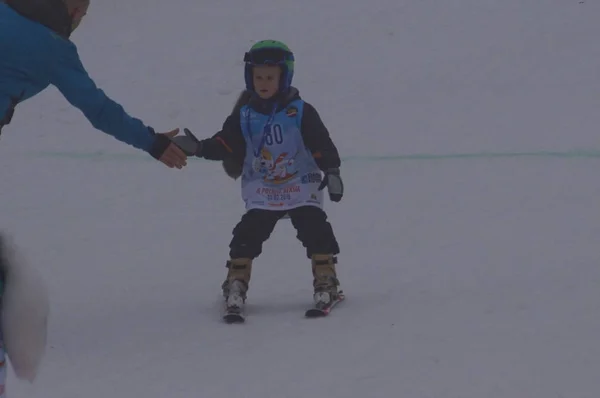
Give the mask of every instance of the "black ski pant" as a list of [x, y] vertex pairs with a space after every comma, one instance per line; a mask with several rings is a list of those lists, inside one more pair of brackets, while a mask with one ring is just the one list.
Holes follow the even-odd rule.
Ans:
[[313, 254], [331, 254], [335, 255], [339, 253], [339, 247], [331, 225], [327, 220], [327, 214], [321, 209], [314, 206], [302, 206], [297, 208], [285, 211], [254, 209], [250, 210], [243, 215], [240, 221], [233, 230], [233, 237], [230, 246], [230, 258], [257, 258], [261, 253], [263, 244], [270, 236], [279, 220], [287, 213], [297, 233], [297, 237], [306, 249], [307, 258], [311, 258]]

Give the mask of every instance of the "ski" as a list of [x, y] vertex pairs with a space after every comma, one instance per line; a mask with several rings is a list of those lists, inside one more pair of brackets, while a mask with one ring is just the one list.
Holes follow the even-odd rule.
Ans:
[[235, 283], [236, 291], [229, 291], [227, 297], [225, 301], [225, 310], [223, 316], [224, 321], [227, 323], [241, 323], [245, 322], [244, 308], [245, 300], [241, 292], [241, 288]]
[[329, 303], [324, 305], [320, 303], [315, 305], [313, 308], [308, 309], [305, 313], [305, 317], [309, 318], [313, 318], [324, 317], [330, 314], [331, 311], [334, 307], [345, 299], [344, 292], [340, 291], [337, 298]]
[[245, 317], [241, 308], [236, 306], [230, 306], [232, 307], [228, 307], [225, 309], [225, 313], [223, 316], [223, 320], [227, 323], [231, 324], [232, 323], [244, 323], [245, 321]]
[[[328, 304], [324, 304], [320, 303], [311, 308], [307, 309], [305, 312], [305, 318], [316, 318], [328, 316], [334, 307], [345, 300], [344, 292], [340, 291], [337, 297]], [[224, 321], [229, 324], [241, 323], [245, 323], [246, 317], [244, 313], [243, 308], [236, 305], [226, 306], [224, 311], [223, 318]]]

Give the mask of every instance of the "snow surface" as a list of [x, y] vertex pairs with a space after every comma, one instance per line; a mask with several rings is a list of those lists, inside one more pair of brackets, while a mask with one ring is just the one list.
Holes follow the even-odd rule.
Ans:
[[279, 1], [106, 0], [93, 2], [88, 17], [72, 38], [96, 83], [134, 115], [163, 131], [187, 126], [203, 137], [217, 132], [243, 85], [242, 56], [255, 40], [274, 38], [286, 41], [297, 55], [295, 83], [306, 100], [318, 108], [343, 156], [344, 201], [325, 204], [342, 248], [338, 270], [347, 299], [328, 319], [308, 320], [301, 315], [311, 300], [311, 268], [288, 220], [280, 223], [257, 260], [249, 294], [249, 316], [246, 325], [224, 325], [220, 320], [220, 285], [224, 277], [231, 230], [243, 212], [238, 183], [225, 177], [220, 164], [192, 159], [184, 171], [173, 170], [99, 132], [53, 88], [20, 106], [0, 146], [0, 225], [15, 238], [28, 261], [41, 268], [51, 291], [52, 309], [48, 352], [36, 383], [22, 384], [9, 371], [8, 396], [34, 398], [164, 397], [333, 398], [597, 398], [600, 394], [600, 212], [598, 208], [600, 193], [600, 74], [600, 4], [592, 0], [327, 0]]

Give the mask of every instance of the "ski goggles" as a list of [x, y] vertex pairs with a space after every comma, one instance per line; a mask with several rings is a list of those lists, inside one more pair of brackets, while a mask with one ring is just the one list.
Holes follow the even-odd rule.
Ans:
[[280, 49], [274, 48], [267, 48], [263, 49], [260, 49], [248, 52], [245, 53], [244, 60], [245, 63], [255, 65], [276, 65], [284, 63], [287, 61], [294, 61], [294, 57], [292, 53], [288, 51]]

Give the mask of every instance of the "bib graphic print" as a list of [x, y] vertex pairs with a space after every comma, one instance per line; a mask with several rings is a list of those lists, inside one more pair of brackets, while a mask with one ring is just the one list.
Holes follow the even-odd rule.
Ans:
[[323, 176], [310, 152], [305, 146], [299, 127], [302, 116], [303, 100], [295, 100], [279, 112], [275, 111], [268, 115], [259, 113], [246, 106], [241, 109], [241, 125], [246, 144], [246, 154], [242, 177], [242, 195], [247, 210], [254, 209], [288, 210], [296, 207], [308, 205], [323, 207], [323, 192], [317, 190]]

